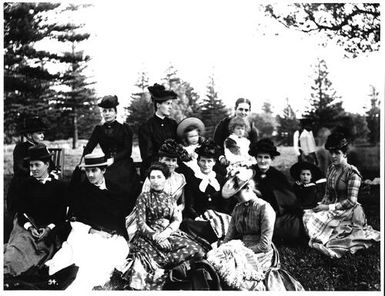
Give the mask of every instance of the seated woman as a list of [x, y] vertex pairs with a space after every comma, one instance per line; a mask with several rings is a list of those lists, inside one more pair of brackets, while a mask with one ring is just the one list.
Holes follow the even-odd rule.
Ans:
[[322, 187], [327, 179], [323, 178], [321, 170], [316, 166], [311, 163], [305, 162], [296, 162], [290, 169], [290, 173], [295, 182], [293, 185], [293, 190], [299, 201], [302, 209], [309, 209], [315, 207], [320, 200], [320, 196], [322, 191]]
[[291, 242], [296, 243], [301, 242], [305, 239], [305, 235], [302, 222], [302, 217], [303, 211], [297, 198], [293, 192], [290, 184], [284, 174], [271, 166], [274, 157], [280, 155], [273, 143], [270, 139], [266, 138], [251, 144], [249, 153], [256, 158], [257, 164], [251, 167], [256, 171], [254, 178], [257, 188], [261, 194], [261, 198], [270, 203], [276, 213], [276, 218], [273, 241], [278, 242]]
[[54, 255], [54, 254], [60, 247], [63, 240], [67, 205], [67, 186], [61, 181], [55, 179], [48, 174], [51, 155], [45, 145], [40, 144], [28, 148], [28, 158], [31, 177], [25, 178], [16, 189], [15, 196], [15, 215], [13, 228], [10, 237], [9, 241], [4, 247], [4, 275], [16, 276], [34, 266], [41, 266]]
[[178, 124], [177, 129], [177, 135], [184, 148], [189, 155], [189, 159], [183, 161], [178, 171], [182, 173], [186, 176], [188, 176], [200, 170], [197, 161], [198, 156], [194, 149], [198, 148], [204, 140], [203, 136], [205, 129], [204, 123], [200, 119], [193, 117], [189, 117], [184, 119]]
[[[250, 169], [244, 167], [238, 169], [237, 173], [226, 182], [222, 190], [222, 194], [224, 198], [236, 197], [238, 202], [233, 211], [230, 224], [229, 229], [221, 245], [216, 249], [209, 251], [207, 255], [208, 262], [212, 264], [224, 282], [226, 286], [234, 289], [245, 290], [285, 290], [290, 289], [299, 290], [303, 290], [302, 285], [286, 273], [286, 279], [291, 281], [280, 281], [279, 275], [285, 271], [278, 272], [279, 261], [277, 251], [272, 242], [275, 219], [275, 212], [269, 203], [259, 198], [255, 193], [255, 184], [252, 178], [254, 172]], [[275, 275], [275, 280], [276, 286], [271, 284]], [[272, 267], [274, 271], [270, 270]]]
[[165, 183], [170, 174], [168, 167], [164, 163], [156, 162], [150, 166], [148, 173], [148, 177], [150, 181], [151, 189], [149, 192], [144, 192], [138, 197], [136, 205], [137, 211], [137, 226], [138, 230], [135, 236], [131, 242], [130, 251], [131, 256], [127, 261], [126, 269], [123, 276], [129, 283], [129, 287], [136, 290], [160, 290], [167, 276], [167, 271], [187, 260], [195, 258], [200, 258], [204, 256], [205, 250], [185, 233], [179, 230], [179, 226], [182, 220], [181, 213], [177, 208], [176, 202], [174, 198], [164, 192]]
[[129, 202], [120, 187], [104, 177], [108, 163], [104, 153], [95, 153], [84, 156], [84, 163], [79, 166], [85, 168], [87, 179], [79, 183], [71, 183], [71, 192], [70, 221], [72, 229], [67, 240], [51, 260], [46, 263], [49, 268], [50, 275], [74, 263], [79, 269], [76, 278], [66, 290], [75, 290], [90, 291], [93, 287], [106, 284], [115, 268], [119, 268], [128, 254], [129, 248], [126, 240], [127, 234], [125, 228], [124, 220], [129, 210]]
[[98, 106], [102, 108], [102, 112], [105, 122], [104, 124], [96, 126], [85, 148], [84, 149], [82, 157], [93, 152], [94, 148], [99, 144], [103, 152], [108, 159], [109, 165], [105, 174], [105, 178], [120, 186], [122, 190], [126, 192], [127, 196], [131, 203], [130, 206], [132, 210], [135, 203], [136, 198], [140, 191], [139, 178], [136, 173], [131, 156], [132, 150], [132, 141], [133, 133], [127, 124], [122, 124], [117, 121], [117, 106], [119, 103], [116, 96], [104, 96]]
[[224, 182], [224, 177], [212, 171], [219, 155], [219, 147], [210, 138], [202, 143], [200, 147], [195, 150], [198, 155], [198, 164], [201, 169], [187, 180], [187, 184], [185, 189], [186, 205], [183, 215], [183, 221], [181, 225], [181, 229], [190, 234], [204, 239], [210, 244], [224, 237], [228, 227], [230, 219], [230, 214], [236, 203], [235, 199], [226, 200], [221, 197], [221, 189]]
[[310, 239], [309, 244], [312, 247], [317, 249], [326, 255], [333, 258], [339, 258], [346, 252], [354, 253], [358, 250], [370, 247], [373, 243], [380, 240], [380, 232], [376, 230], [366, 224], [366, 218], [362, 206], [356, 201], [361, 183], [361, 176], [357, 168], [347, 163], [347, 159], [348, 141], [342, 133], [333, 133], [328, 137], [325, 148], [330, 152], [332, 163], [329, 167], [327, 173], [327, 181], [325, 194], [320, 204], [311, 210], [306, 211], [303, 218], [306, 231]]

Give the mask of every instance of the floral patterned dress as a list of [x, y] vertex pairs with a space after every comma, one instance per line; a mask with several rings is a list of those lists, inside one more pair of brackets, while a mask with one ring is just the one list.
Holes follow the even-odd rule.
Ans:
[[[139, 290], [157, 290], [161, 289], [165, 279], [167, 271], [187, 260], [194, 258], [199, 258], [204, 256], [206, 250], [185, 233], [178, 229], [182, 219], [180, 211], [178, 211], [175, 199], [163, 192], [152, 191], [142, 193], [138, 198], [136, 206], [137, 210], [137, 226], [138, 230], [136, 236], [132, 239], [130, 251], [132, 255], [128, 260], [130, 266], [125, 274], [126, 279], [129, 278], [131, 288]], [[155, 233], [159, 233], [168, 227], [173, 231], [168, 239], [171, 244], [171, 250], [162, 249], [152, 238]]]

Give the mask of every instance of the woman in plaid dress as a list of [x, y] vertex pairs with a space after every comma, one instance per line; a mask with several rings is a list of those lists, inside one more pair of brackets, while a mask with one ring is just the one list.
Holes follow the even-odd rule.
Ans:
[[327, 181], [325, 195], [321, 202], [314, 208], [310, 210], [306, 210], [303, 219], [304, 225], [307, 233], [310, 239], [309, 246], [317, 249], [328, 256], [334, 258], [339, 258], [346, 252], [354, 253], [358, 250], [370, 247], [376, 241], [380, 241], [380, 232], [367, 225], [365, 215], [362, 207], [357, 201], [358, 194], [361, 183], [361, 176], [356, 167], [347, 163], [347, 154], [348, 142], [344, 135], [340, 133], [333, 133], [328, 138], [325, 147], [329, 152], [331, 156], [332, 162], [327, 171]]

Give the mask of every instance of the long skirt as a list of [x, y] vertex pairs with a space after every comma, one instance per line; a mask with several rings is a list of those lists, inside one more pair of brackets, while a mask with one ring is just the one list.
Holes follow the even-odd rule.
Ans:
[[115, 268], [119, 269], [124, 263], [129, 252], [129, 248], [127, 242], [123, 236], [117, 235], [110, 235], [107, 233], [89, 233], [90, 227], [80, 222], [71, 222], [72, 229], [68, 237], [66, 242], [64, 242], [62, 247], [51, 260], [46, 263], [49, 268], [49, 274], [51, 275], [64, 268], [72, 264], [78, 265], [79, 269], [76, 279], [67, 289], [75, 291], [80, 290], [85, 291], [89, 291], [96, 286], [103, 286], [110, 278]]
[[255, 253], [240, 240], [232, 240], [207, 253], [207, 261], [214, 266], [219, 275], [226, 285], [236, 290], [259, 291], [303, 291], [303, 286], [287, 272], [280, 268], [279, 256], [278, 252], [273, 244], [271, 250], [264, 253]]
[[195, 258], [199, 259], [203, 257], [205, 253], [205, 249], [191, 238], [185, 233], [178, 230], [167, 239], [171, 242], [172, 250], [162, 250], [156, 243], [149, 239], [141, 236], [137, 236], [132, 240], [130, 250], [132, 255], [127, 261], [124, 277], [129, 281], [129, 285], [132, 289], [139, 290], [160, 290], [164, 284], [168, 271], [183, 262]]
[[315, 212], [311, 210], [306, 210], [303, 219], [305, 229], [310, 239], [309, 246], [317, 249], [326, 255], [330, 257], [340, 258], [344, 253], [349, 252], [353, 254], [361, 249], [368, 248], [375, 242], [380, 240], [380, 232], [367, 225], [365, 215], [361, 205], [357, 203], [355, 206], [347, 210], [340, 210]]
[[13, 223], [13, 228], [8, 243], [4, 245], [4, 274], [9, 274], [13, 276], [19, 275], [23, 272], [34, 266], [41, 266], [52, 257], [59, 247], [59, 242], [52, 237], [38, 241], [33, 237], [30, 231], [26, 230], [21, 226], [19, 225], [17, 216], [16, 214]]

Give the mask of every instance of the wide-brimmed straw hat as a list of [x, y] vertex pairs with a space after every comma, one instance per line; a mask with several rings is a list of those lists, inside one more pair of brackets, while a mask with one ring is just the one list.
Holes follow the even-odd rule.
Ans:
[[307, 162], [296, 162], [290, 169], [290, 173], [294, 180], [299, 180], [299, 177], [302, 170], [310, 170], [310, 171], [312, 175], [312, 182], [315, 182], [324, 177], [320, 169], [315, 165], [311, 163]]
[[245, 167], [240, 167], [238, 171], [231, 177], [227, 180], [222, 189], [222, 197], [226, 199], [227, 199], [233, 196], [237, 193], [254, 177], [255, 173], [255, 171], [251, 169], [249, 169]]
[[39, 144], [34, 146], [33, 146], [28, 149], [28, 156], [24, 158], [27, 161], [39, 160], [44, 161], [48, 159], [50, 159], [53, 154], [52, 152], [51, 154], [45, 144]]
[[88, 154], [84, 156], [84, 162], [78, 166], [82, 168], [92, 167], [107, 166], [108, 164], [107, 160], [104, 154], [104, 153], [99, 152], [95, 152], [95, 153]]
[[201, 135], [204, 134], [205, 129], [205, 125], [204, 124], [199, 118], [193, 117], [189, 117], [184, 119], [180, 122], [179, 123], [177, 127], [177, 136], [182, 139], [184, 136], [185, 131], [188, 127], [193, 126], [199, 129]]

